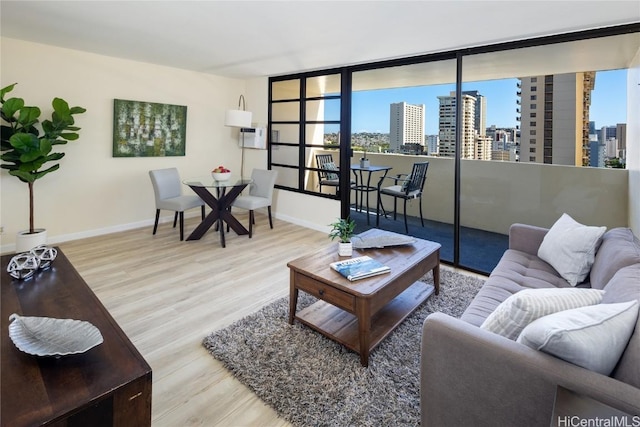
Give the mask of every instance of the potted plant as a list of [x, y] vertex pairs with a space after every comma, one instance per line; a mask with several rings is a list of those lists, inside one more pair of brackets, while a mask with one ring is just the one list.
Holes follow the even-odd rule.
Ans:
[[365, 146], [363, 146], [363, 156], [360, 160], [360, 167], [363, 168], [367, 168], [370, 166], [370, 162], [368, 158], [367, 160], [367, 147]]
[[348, 217], [345, 219], [339, 219], [330, 225], [332, 228], [328, 236], [333, 240], [336, 238], [340, 239], [338, 246], [338, 252], [339, 256], [352, 256], [352, 244], [351, 239], [354, 234], [354, 232], [356, 225], [355, 221]]
[[60, 98], [54, 98], [52, 102], [53, 111], [50, 120], [39, 121], [41, 110], [35, 106], [26, 106], [23, 98], [10, 98], [5, 100], [5, 95], [13, 90], [16, 84], [10, 85], [0, 89], [0, 116], [2, 120], [0, 144], [1, 159], [3, 163], [0, 167], [9, 171], [8, 173], [28, 185], [29, 193], [29, 229], [18, 233], [16, 244], [16, 252], [29, 250], [38, 245], [46, 243], [46, 230], [34, 228], [34, 195], [33, 190], [34, 182], [49, 173], [59, 169], [60, 165], [57, 163], [45, 168], [46, 163], [59, 160], [64, 157], [65, 153], [52, 152], [55, 145], [65, 144], [69, 141], [77, 140], [79, 136], [77, 132], [81, 128], [74, 126], [73, 115], [86, 112], [83, 107], [70, 107], [66, 101]]

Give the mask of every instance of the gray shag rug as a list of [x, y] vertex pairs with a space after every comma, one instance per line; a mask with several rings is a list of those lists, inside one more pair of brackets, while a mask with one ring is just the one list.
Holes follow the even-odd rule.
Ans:
[[[485, 281], [442, 269], [440, 295], [434, 294], [371, 352], [368, 368], [361, 367], [358, 355], [296, 321], [293, 326], [288, 324], [288, 296], [276, 301], [224, 329], [212, 333], [203, 340], [203, 344], [214, 357], [222, 362], [236, 378], [255, 392], [259, 398], [275, 409], [280, 416], [297, 426], [416, 426], [420, 424], [419, 382], [420, 378], [419, 356], [422, 324], [429, 313], [440, 312], [459, 318]], [[314, 298], [300, 291], [298, 309], [314, 302]], [[420, 280], [433, 283], [431, 273]]]

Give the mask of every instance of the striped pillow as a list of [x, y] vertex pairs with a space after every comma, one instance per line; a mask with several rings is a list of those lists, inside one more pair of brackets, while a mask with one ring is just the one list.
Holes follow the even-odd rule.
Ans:
[[525, 289], [509, 297], [498, 306], [485, 320], [481, 328], [513, 340], [517, 339], [521, 332], [528, 324], [541, 317], [557, 312], [580, 307], [599, 304], [603, 297], [604, 291], [595, 289], [581, 288], [546, 288], [542, 289]]

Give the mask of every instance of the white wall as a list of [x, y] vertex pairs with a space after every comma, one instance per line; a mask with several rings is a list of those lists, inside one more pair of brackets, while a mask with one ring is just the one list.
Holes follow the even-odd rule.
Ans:
[[[147, 170], [177, 166], [183, 178], [208, 174], [212, 168], [222, 163], [234, 171], [240, 171], [241, 152], [237, 145], [238, 130], [223, 126], [225, 109], [237, 107], [240, 94], [245, 96], [247, 109], [253, 112], [254, 126], [267, 126], [268, 79], [260, 78], [245, 81], [110, 57], [7, 38], [0, 38], [2, 54], [0, 68], [0, 88], [18, 82], [10, 96], [23, 97], [28, 105], [37, 105], [43, 109], [42, 119], [50, 116], [52, 99], [59, 96], [74, 106], [82, 106], [88, 110], [75, 120], [81, 128], [79, 140], [60, 147], [67, 155], [60, 161], [61, 169], [35, 182], [35, 226], [48, 229], [49, 244], [144, 226], [152, 226], [155, 210], [152, 189]], [[112, 158], [113, 98], [183, 105], [187, 106], [187, 142], [185, 157]], [[275, 217], [323, 231], [339, 214], [339, 202], [294, 193], [276, 190], [273, 209]], [[0, 253], [13, 251], [16, 232], [28, 228], [28, 193], [26, 185], [2, 170], [0, 174], [0, 226], [4, 227], [0, 239]], [[267, 151], [246, 149], [244, 171], [249, 174], [253, 167], [265, 168], [267, 164]], [[163, 212], [164, 220], [171, 219], [170, 212]]]
[[[60, 147], [67, 155], [60, 161], [61, 169], [35, 182], [35, 226], [47, 228], [50, 243], [152, 224], [155, 209], [152, 189], [147, 170], [176, 166], [183, 177], [208, 174], [212, 168], [221, 163], [239, 172], [240, 150], [237, 145], [237, 130], [223, 126], [225, 109], [236, 108], [239, 95], [244, 92], [250, 105], [266, 105], [266, 82], [249, 82], [87, 53], [11, 39], [1, 38], [2, 57], [0, 83], [2, 88], [17, 81], [17, 86], [10, 95], [23, 98], [27, 104], [41, 106], [44, 117], [50, 116], [52, 98], [60, 97], [68, 101], [71, 106], [79, 105], [87, 109], [86, 113], [77, 117], [77, 125], [81, 127], [79, 140]], [[188, 106], [186, 157], [112, 158], [113, 98], [184, 105]], [[28, 228], [28, 193], [26, 185], [3, 170], [0, 174], [0, 224], [4, 230], [0, 238], [3, 252], [12, 250], [16, 232]], [[249, 170], [256, 162], [266, 165], [266, 150], [248, 154], [245, 170]], [[249, 90], [264, 94], [262, 98], [246, 94]], [[266, 124], [266, 106], [264, 117], [257, 116]]]
[[627, 95], [628, 99], [627, 104], [627, 168], [629, 172], [629, 223], [636, 236], [640, 236], [640, 119], [640, 49], [636, 54], [629, 68], [627, 84]]

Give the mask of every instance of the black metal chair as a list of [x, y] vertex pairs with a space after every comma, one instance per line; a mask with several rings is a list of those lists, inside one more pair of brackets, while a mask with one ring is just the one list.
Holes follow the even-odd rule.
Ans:
[[322, 185], [335, 187], [337, 193], [339, 186], [339, 174], [338, 169], [333, 159], [332, 154], [320, 154], [315, 156], [316, 158], [316, 163], [318, 170], [318, 176], [320, 192], [322, 192]]
[[[332, 154], [319, 154], [315, 156], [318, 170], [318, 179], [320, 191], [322, 193], [322, 185], [329, 186], [336, 188], [336, 195], [339, 191], [339, 181], [340, 175], [339, 170], [333, 159]], [[356, 181], [350, 180], [350, 186], [354, 186]]]
[[[386, 212], [382, 204], [381, 196], [386, 195], [394, 198], [394, 206], [393, 217], [396, 221], [397, 213], [397, 199], [404, 199], [404, 218], [405, 230], [408, 235], [407, 210], [407, 201], [411, 199], [418, 199], [421, 223], [424, 228], [424, 223], [422, 209], [422, 196], [428, 168], [429, 162], [423, 162], [421, 163], [414, 163], [411, 174], [400, 174], [390, 177], [382, 177], [378, 184], [378, 200], [377, 204], [378, 214], [381, 210], [383, 214], [386, 218]], [[393, 186], [381, 187], [385, 179], [391, 179], [395, 181]], [[376, 215], [376, 227], [378, 227], [380, 215]]]

